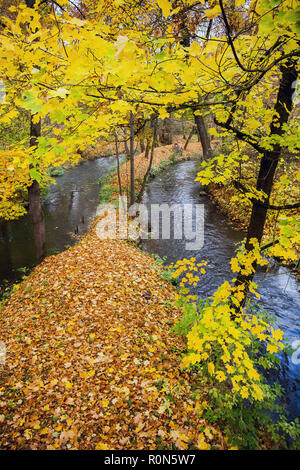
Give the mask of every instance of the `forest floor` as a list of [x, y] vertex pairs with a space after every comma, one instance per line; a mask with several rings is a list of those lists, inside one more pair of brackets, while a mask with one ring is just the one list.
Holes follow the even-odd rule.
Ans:
[[[1, 339], [6, 347], [6, 361], [0, 372], [0, 449], [11, 449], [223, 449], [227, 447], [226, 440], [218, 429], [207, 423], [202, 415], [207, 405], [205, 387], [191, 374], [181, 369], [180, 362], [186, 347], [182, 339], [171, 332], [171, 328], [182, 313], [173, 307], [175, 288], [161, 278], [161, 270], [154, 260], [126, 241], [101, 240], [96, 236], [96, 219], [89, 232], [74, 246], [62, 253], [46, 258], [22, 283], [15, 286], [13, 293], [0, 310]], [[167, 158], [169, 152], [161, 151], [161, 159]]]

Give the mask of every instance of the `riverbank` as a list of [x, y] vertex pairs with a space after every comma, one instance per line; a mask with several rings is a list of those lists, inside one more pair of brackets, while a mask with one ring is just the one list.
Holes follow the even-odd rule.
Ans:
[[[227, 449], [227, 442], [218, 428], [203, 419], [211, 402], [211, 382], [180, 369], [180, 361], [186, 350], [185, 340], [175, 336], [170, 330], [182, 313], [173, 306], [175, 291], [171, 284], [162, 280], [171, 277], [160, 270], [161, 263], [125, 241], [100, 241], [95, 234], [96, 219], [91, 228], [78, 244], [57, 256], [48, 258], [22, 283], [18, 286], [0, 313], [1, 339], [7, 346], [7, 360], [0, 377], [0, 420], [3, 431], [0, 431], [0, 448], [19, 449]], [[221, 255], [221, 266], [225, 266], [227, 239], [219, 236], [224, 230], [224, 221], [217, 219], [212, 205], [205, 196], [200, 196], [193, 180], [197, 161], [187, 161], [172, 166], [152, 185], [167, 184], [175, 193], [170, 197], [194, 198], [197, 203], [204, 197], [206, 201], [206, 215], [216, 228], [211, 235], [206, 233], [206, 252], [200, 255], [209, 261], [207, 271], [202, 288], [211, 289], [217, 273], [222, 277], [224, 273], [208, 260]], [[170, 153], [164, 149], [159, 165], [155, 167], [160, 173], [160, 165], [170, 165]], [[186, 256], [180, 249], [170, 246], [176, 259]], [[270, 447], [269, 438], [264, 438], [259, 448]], [[137, 156], [137, 168], [148, 160]], [[165, 200], [159, 194], [157, 202]], [[234, 245], [237, 236], [232, 234]], [[166, 253], [157, 251], [163, 258]]]
[[[284, 210], [269, 210], [267, 215], [262, 242], [263, 245], [271, 244], [280, 237], [286, 242], [284, 260], [276, 246], [272, 248], [272, 255], [282, 264], [292, 269], [296, 274], [300, 275], [300, 268], [299, 261], [300, 249], [299, 236], [297, 239], [297, 233], [299, 232], [300, 216], [299, 209], [286, 209]], [[243, 197], [239, 197], [241, 193], [234, 185], [232, 180], [225, 184], [210, 183], [205, 189], [211, 200], [226, 217], [231, 225], [238, 230], [246, 231], [250, 220], [252, 204]], [[292, 154], [285, 155], [285, 171], [290, 175], [288, 180], [280, 167], [276, 174], [269, 203], [275, 206], [283, 207], [299, 202], [299, 170], [297, 167], [297, 158]], [[257, 157], [250, 152], [247, 160], [243, 164], [243, 177], [247, 179], [247, 184], [255, 186], [256, 182], [257, 162]], [[294, 239], [292, 243], [288, 242], [286, 237], [290, 238], [292, 233], [294, 233]], [[290, 224], [285, 230], [285, 225]], [[221, 141], [219, 145], [221, 148]]]
[[[147, 179], [149, 180], [154, 177], [160, 172], [169, 166], [180, 161], [192, 159], [200, 159], [201, 151], [201, 145], [199, 142], [191, 141], [188, 145], [186, 150], [183, 150], [184, 142], [183, 138], [178, 138], [175, 144], [167, 145], [155, 148], [151, 170]], [[115, 169], [101, 181], [102, 183], [100, 197], [100, 203], [112, 202], [119, 197], [120, 191], [118, 178]], [[148, 168], [150, 157], [145, 159], [145, 153], [143, 152], [135, 156], [135, 192], [136, 196], [140, 193], [143, 184], [144, 176]], [[122, 195], [127, 197], [129, 200], [130, 190], [130, 161], [127, 160], [120, 164], [120, 175]]]
[[6, 361], [0, 373], [0, 449], [185, 449], [189, 448], [208, 449], [226, 449], [226, 441], [219, 430], [206, 422], [201, 415], [206, 405], [199, 394], [192, 393], [199, 387], [197, 379], [180, 368], [180, 362], [185, 346], [184, 341], [169, 330], [182, 313], [174, 308], [173, 301], [176, 292], [172, 285], [161, 278], [161, 270], [154, 260], [125, 241], [99, 240], [95, 233], [96, 219], [90, 230], [76, 245], [57, 255], [46, 258], [14, 291], [0, 311], [1, 339], [6, 347]]
[[[225, 216], [232, 227], [239, 230], [246, 232], [249, 223], [251, 212], [251, 207], [242, 201], [237, 201], [233, 199], [237, 191], [230, 185], [226, 186], [212, 183], [205, 188], [208, 195], [212, 201]], [[274, 240], [279, 236], [279, 229], [273, 230], [279, 215], [278, 211], [274, 211], [269, 213], [266, 222], [265, 234], [263, 238], [263, 245], [266, 245]], [[293, 251], [293, 257], [286, 260], [279, 257], [275, 257], [281, 264], [288, 267], [300, 277], [300, 267], [299, 263], [300, 245], [296, 244]], [[299, 221], [299, 210], [290, 210], [284, 212], [284, 217], [296, 217]]]
[[169, 330], [180, 313], [171, 306], [175, 292], [171, 285], [162, 280], [153, 260], [125, 242], [99, 240], [94, 232], [95, 225], [80, 243], [61, 254], [47, 258], [15, 291], [1, 312], [1, 339], [7, 347], [6, 363], [1, 373], [0, 447], [11, 449], [130, 449], [185, 448], [189, 445], [223, 448], [225, 444], [219, 431], [210, 427], [201, 417], [201, 402], [191, 399], [193, 380], [179, 368], [180, 354], [185, 345]]

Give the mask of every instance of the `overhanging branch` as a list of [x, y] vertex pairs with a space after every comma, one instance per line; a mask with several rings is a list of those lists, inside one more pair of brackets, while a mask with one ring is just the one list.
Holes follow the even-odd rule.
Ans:
[[[280, 205], [266, 204], [262, 202], [255, 198], [250, 198], [250, 201], [257, 205], [265, 208], [269, 210], [279, 210], [277, 211], [286, 210], [290, 210], [300, 208], [300, 202], [295, 203], [291, 204]], [[240, 191], [244, 193], [248, 192], [247, 188], [241, 183], [238, 181], [234, 181], [233, 183], [236, 188]]]

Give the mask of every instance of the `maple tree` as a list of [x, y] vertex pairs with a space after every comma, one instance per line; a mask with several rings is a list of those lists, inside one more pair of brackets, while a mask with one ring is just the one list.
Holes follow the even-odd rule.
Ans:
[[[7, 219], [17, 218], [27, 212], [20, 192], [27, 189], [40, 252], [44, 241], [40, 203], [40, 188], [49, 182], [49, 168], [78, 161], [86, 146], [113, 135], [118, 143], [119, 136], [124, 133], [123, 141], [129, 142], [130, 162], [119, 168], [118, 189], [122, 192], [122, 177], [130, 165], [129, 180], [130, 203], [134, 204], [136, 185], [143, 190], [155, 156], [156, 123], [173, 117], [194, 119], [201, 139], [204, 159], [197, 177], [202, 184], [226, 185], [235, 191], [232, 200], [247, 206], [251, 211], [244, 247], [230, 263], [237, 277], [233, 284], [222, 285], [214, 297], [214, 306], [207, 305], [202, 312], [202, 318], [191, 331], [188, 340], [193, 354], [183, 361], [190, 366], [205, 360], [207, 351], [200, 351], [203, 346], [218, 341], [218, 333], [226, 331], [241, 340], [230, 345], [245, 358], [230, 367], [233, 388], [243, 399], [251, 396], [254, 401], [261, 401], [263, 394], [256, 371], [245, 351], [252, 339], [262, 338], [266, 333], [260, 324], [245, 324], [243, 313], [247, 311], [246, 298], [256, 292], [253, 277], [258, 265], [264, 265], [263, 253], [289, 260], [297, 259], [296, 247], [299, 242], [299, 219], [295, 211], [299, 206], [299, 192], [294, 182], [299, 174], [297, 168], [299, 148], [299, 119], [293, 109], [299, 66], [299, 8], [295, 0], [254, 0], [247, 2], [240, 0], [178, 0], [171, 2], [167, 0], [84, 0], [77, 2], [66, 0], [51, 1], [14, 0], [9, 7], [1, 5], [0, 75], [6, 87], [6, 102], [0, 107], [0, 126], [12, 125], [23, 113], [29, 113], [30, 131], [0, 151], [0, 217]], [[135, 158], [135, 142], [145, 137], [150, 154], [149, 165]], [[217, 125], [208, 130], [225, 144], [212, 153], [205, 122], [208, 113]], [[217, 371], [214, 363], [209, 363], [205, 372], [223, 382], [227, 359], [225, 354], [223, 368]], [[269, 335], [269, 324], [268, 336], [270, 353], [281, 348], [280, 333]], [[283, 215], [274, 221], [275, 229], [266, 235], [265, 227], [272, 210]], [[239, 380], [245, 385], [239, 387], [236, 371], [239, 366], [244, 368]], [[40, 430], [35, 417], [28, 421], [33, 429]], [[291, 171], [287, 171], [286, 154], [292, 156]], [[292, 199], [287, 199], [287, 187], [293, 187]], [[64, 386], [71, 389], [72, 383], [67, 379]], [[28, 441], [33, 432], [27, 429]]]

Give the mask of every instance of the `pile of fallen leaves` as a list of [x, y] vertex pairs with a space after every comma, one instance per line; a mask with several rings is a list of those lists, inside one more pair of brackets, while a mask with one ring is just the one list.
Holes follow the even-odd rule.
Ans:
[[195, 392], [197, 384], [179, 365], [185, 343], [169, 331], [180, 314], [172, 305], [175, 292], [172, 286], [161, 279], [160, 274], [152, 259], [125, 241], [102, 241], [97, 238], [94, 225], [89, 233], [76, 245], [61, 254], [47, 258], [26, 280], [19, 284], [6, 304], [0, 311], [0, 340], [6, 344], [6, 361], [0, 372], [0, 449], [148, 449], [225, 448], [226, 444], [220, 432], [205, 421], [202, 414], [206, 404]]
[[[110, 141], [106, 141], [100, 140], [100, 141], [93, 145], [86, 148], [83, 153], [83, 157], [87, 159], [93, 159], [101, 157], [105, 157], [113, 155], [116, 153], [115, 145], [115, 141], [108, 142]], [[123, 153], [127, 152], [125, 147], [124, 142], [119, 142], [118, 146], [119, 148], [119, 153]]]

